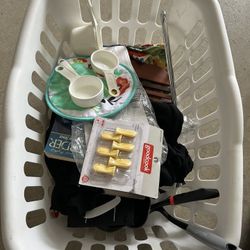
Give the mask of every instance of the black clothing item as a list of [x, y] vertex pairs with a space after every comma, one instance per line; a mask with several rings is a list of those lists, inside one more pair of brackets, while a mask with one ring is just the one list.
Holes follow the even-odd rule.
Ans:
[[152, 102], [156, 117], [159, 127], [164, 130], [164, 136], [167, 142], [168, 146], [168, 153], [166, 161], [162, 164], [161, 168], [160, 179], [160, 186], [171, 186], [175, 183], [184, 183], [185, 176], [192, 170], [193, 166], [193, 162], [185, 146], [177, 142], [179, 136], [181, 132], [183, 123], [183, 115], [179, 110], [176, 105], [168, 103], [162, 102]]
[[178, 109], [176, 105], [170, 103], [162, 102], [151, 102], [154, 109], [157, 122], [159, 126], [164, 132], [164, 136], [168, 144], [169, 144], [173, 145], [177, 143], [177, 140], [180, 135], [182, 129], [183, 121], [183, 116], [179, 109]]
[[[139, 227], [143, 225], [147, 219], [149, 211], [150, 205], [150, 198], [140, 199], [135, 199], [122, 197], [120, 202], [115, 209], [113, 209], [104, 214], [94, 218], [90, 219], [85, 219], [78, 214], [74, 213], [69, 214], [68, 219], [68, 227], [97, 227], [105, 231], [111, 232], [119, 229], [124, 226], [133, 227]], [[105, 200], [105, 196], [102, 196], [103, 201]]]
[[99, 188], [90, 187], [78, 185], [80, 174], [75, 164], [75, 163], [68, 162], [59, 160], [51, 159], [45, 156], [45, 161], [50, 172], [55, 182], [54, 188], [52, 192], [51, 203], [51, 209], [58, 211], [65, 215], [67, 215], [73, 211], [79, 213], [83, 218], [86, 211], [91, 209], [97, 206], [97, 202], [103, 194], [103, 190]]
[[171, 186], [176, 183], [185, 183], [184, 180], [187, 175], [190, 171], [192, 171], [193, 166], [193, 162], [188, 153], [187, 149], [182, 145], [178, 143], [174, 145], [168, 144], [168, 153], [167, 160], [163, 163], [161, 167], [160, 178], [160, 187], [163, 186]]

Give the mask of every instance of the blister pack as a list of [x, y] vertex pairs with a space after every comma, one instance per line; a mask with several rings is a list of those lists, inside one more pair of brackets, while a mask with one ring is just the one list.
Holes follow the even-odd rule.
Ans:
[[[93, 125], [82, 170], [80, 181], [79, 183], [83, 185], [99, 187], [106, 189], [129, 193], [133, 193], [141, 195], [152, 196], [150, 193], [145, 193], [142, 187], [144, 186], [143, 182], [145, 181], [144, 175], [150, 175], [152, 180], [156, 177], [156, 185], [152, 184], [152, 190], [157, 190], [158, 194], [158, 187], [155, 188], [159, 182], [159, 172], [160, 166], [157, 166], [157, 169], [152, 170], [154, 164], [160, 164], [162, 141], [163, 136], [161, 129], [151, 126], [146, 123], [129, 122], [120, 120], [112, 120], [100, 118], [96, 118]], [[154, 151], [155, 146], [150, 139], [151, 129], [153, 129], [159, 133], [154, 133], [157, 138], [155, 142], [161, 146]]]

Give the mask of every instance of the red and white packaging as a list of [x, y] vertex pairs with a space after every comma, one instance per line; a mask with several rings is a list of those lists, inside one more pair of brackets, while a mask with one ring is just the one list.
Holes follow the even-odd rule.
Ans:
[[[149, 125], [148, 123], [130, 122], [119, 120], [112, 120], [97, 117], [94, 122], [89, 140], [88, 146], [79, 182], [82, 185], [98, 187], [105, 189], [107, 193], [114, 193], [116, 192], [123, 196], [136, 195], [145, 196], [153, 198], [158, 198], [160, 171], [163, 137], [163, 132], [160, 128]], [[113, 176], [105, 174], [99, 173], [93, 170], [93, 165], [96, 163], [101, 163], [107, 165], [108, 160], [96, 153], [98, 147], [102, 146], [111, 147], [112, 142], [103, 141], [100, 136], [103, 131], [115, 131], [118, 128], [127, 129], [136, 131], [136, 136], [133, 138], [128, 138], [124, 137], [125, 143], [130, 143], [134, 145], [134, 150], [126, 155], [126, 153], [122, 152], [121, 153], [122, 158], [130, 159], [132, 163], [129, 169], [126, 170], [117, 168], [115, 173]]]

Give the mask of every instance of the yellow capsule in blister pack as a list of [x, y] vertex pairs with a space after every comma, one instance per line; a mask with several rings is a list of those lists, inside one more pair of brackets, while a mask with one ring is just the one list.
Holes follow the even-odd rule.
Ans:
[[117, 142], [121, 142], [122, 138], [122, 135], [117, 135], [114, 133], [109, 131], [105, 131], [101, 133], [101, 138], [104, 140], [108, 140]]
[[132, 164], [131, 160], [127, 159], [115, 159], [111, 157], [109, 159], [108, 165], [116, 166], [122, 168], [128, 169], [131, 165]]
[[128, 152], [134, 151], [133, 150], [135, 146], [133, 144], [127, 143], [118, 143], [114, 141], [113, 141], [112, 145], [112, 149], [115, 149]]
[[117, 128], [116, 129], [115, 133], [119, 135], [125, 136], [130, 138], [134, 138], [136, 136], [137, 132], [133, 130], [119, 128], [119, 127]]
[[119, 154], [119, 150], [114, 150], [104, 147], [98, 147], [97, 149], [97, 153], [102, 156], [112, 157], [117, 158]]
[[106, 174], [114, 176], [116, 170], [116, 166], [107, 166], [103, 164], [97, 163], [95, 165], [94, 163], [93, 170], [97, 173], [99, 173]]

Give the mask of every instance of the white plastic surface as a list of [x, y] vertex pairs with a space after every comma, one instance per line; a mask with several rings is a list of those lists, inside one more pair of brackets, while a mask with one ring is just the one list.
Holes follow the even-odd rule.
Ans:
[[[201, 187], [218, 188], [221, 197], [212, 203], [198, 202], [179, 207], [172, 208], [176, 216], [187, 219], [189, 223], [205, 225], [232, 243], [238, 244], [241, 236], [243, 166], [242, 157], [243, 119], [241, 99], [235, 73], [229, 44], [220, 6], [216, 0], [170, 0], [161, 5], [159, 0], [147, 2], [138, 0], [124, 1], [113, 0], [110, 8], [112, 12], [111, 19], [107, 20], [109, 13], [102, 18], [100, 11], [101, 0], [94, 0], [93, 5], [95, 14], [101, 29], [111, 32], [109, 36], [104, 38], [104, 43], [116, 43], [120, 41], [131, 45], [138, 41], [138, 34], [144, 34], [144, 38], [138, 42], [144, 43], [155, 42], [159, 36], [158, 11], [160, 6], [169, 12], [169, 31], [179, 108], [189, 117], [197, 121], [198, 127], [192, 135], [182, 138], [194, 160], [194, 170], [187, 178], [187, 185], [178, 192]], [[44, 100], [44, 85], [59, 56], [63, 56], [63, 42], [69, 40], [76, 28], [89, 26], [82, 19], [78, 0], [32, 0], [23, 28], [6, 93], [4, 127], [2, 134], [1, 157], [1, 215], [3, 238], [6, 249], [20, 250], [33, 249], [39, 250], [60, 249], [104, 249], [172, 249], [190, 249], [194, 250], [209, 249], [170, 223], [156, 213], [151, 214], [145, 226], [139, 229], [124, 229], [117, 233], [105, 233], [92, 229], [80, 230], [66, 228], [66, 219], [62, 216], [56, 220], [50, 217], [49, 211], [52, 182], [45, 165], [43, 155], [44, 136], [48, 123], [47, 109]], [[129, 8], [128, 1], [131, 6], [131, 15], [126, 21], [121, 8]], [[148, 12], [143, 17], [140, 8], [144, 4], [148, 4]], [[41, 195], [31, 196], [32, 192], [38, 190]]]

